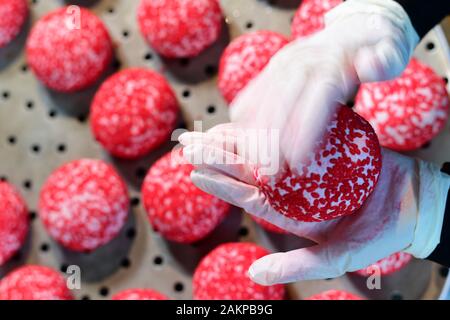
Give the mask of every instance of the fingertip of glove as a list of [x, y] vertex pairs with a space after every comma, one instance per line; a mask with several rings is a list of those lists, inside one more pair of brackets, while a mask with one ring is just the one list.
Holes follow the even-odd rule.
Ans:
[[272, 261], [263, 257], [253, 263], [250, 267], [248, 271], [248, 275], [252, 281], [256, 283], [264, 286], [268, 286], [272, 285], [277, 284], [278, 276], [278, 271], [274, 270]]

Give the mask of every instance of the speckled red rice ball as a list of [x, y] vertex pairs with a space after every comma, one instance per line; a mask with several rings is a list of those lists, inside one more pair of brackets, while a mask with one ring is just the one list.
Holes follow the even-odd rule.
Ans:
[[113, 155], [120, 158], [133, 159], [143, 156], [156, 148], [167, 140], [175, 127], [179, 109], [176, 97], [169, 84], [163, 76], [149, 69], [139, 68], [134, 68], [121, 71], [109, 78], [100, 88], [96, 94], [91, 107], [91, 115], [90, 119], [91, 129], [95, 137], [102, 145], [108, 151]]
[[29, 228], [29, 221], [27, 207], [24, 200], [15, 189], [9, 183], [0, 181], [0, 266], [1, 266], [11, 259], [19, 250], [25, 241]]
[[166, 296], [162, 294], [157, 291], [150, 289], [128, 289], [117, 293], [116, 294], [112, 296], [112, 300], [163, 300], [167, 300], [170, 299]]
[[333, 219], [356, 212], [375, 188], [381, 169], [381, 150], [375, 133], [369, 123], [359, 116], [348, 107], [342, 106], [339, 111], [337, 117], [329, 124], [325, 138], [321, 145], [307, 157], [306, 161], [295, 171], [286, 164], [282, 165], [277, 175], [267, 176], [262, 175], [256, 170], [256, 179], [261, 190], [265, 195], [272, 207], [280, 213], [295, 220], [309, 222], [317, 222]]
[[381, 145], [399, 151], [407, 151], [419, 148], [429, 142], [444, 129], [450, 113], [450, 101], [444, 80], [429, 67], [418, 60], [413, 58], [406, 69], [400, 77], [390, 81], [363, 84], [358, 93], [355, 103], [355, 111], [371, 123], [377, 134]]
[[358, 296], [348, 292], [340, 290], [329, 290], [312, 296], [306, 299], [307, 300], [364, 300], [364, 299]]
[[129, 199], [126, 185], [113, 167], [100, 160], [83, 159], [67, 163], [52, 173], [45, 183], [41, 191], [39, 205], [39, 215], [50, 235], [63, 246], [74, 251], [85, 252], [92, 251], [106, 244], [116, 237], [126, 221], [129, 209]]
[[73, 296], [68, 288], [64, 277], [54, 270], [48, 267], [33, 265], [28, 265], [17, 269], [16, 269], [0, 280], [0, 300], [72, 300]]
[[0, 3], [0, 48], [4, 47], [9, 44], [12, 40], [18, 36], [20, 32], [23, 27], [28, 16], [28, 6], [26, 0], [2, 0]]
[[155, 51], [168, 58], [183, 58], [196, 56], [215, 42], [218, 38], [221, 30], [223, 19], [222, 12], [218, 0], [192, 0], [188, 1], [184, 0], [141, 0], [137, 13], [139, 26], [142, 34]]
[[39, 80], [52, 90], [63, 92], [72, 92], [84, 89], [96, 82], [110, 65], [113, 57], [113, 45], [107, 29], [101, 20], [89, 10], [84, 8], [76, 9], [72, 6], [58, 9], [48, 14], [39, 20], [32, 29], [28, 39], [26, 49], [28, 64]]
[[165, 155], [154, 164], [149, 171], [144, 181], [142, 188], [143, 203], [148, 215], [149, 220], [153, 227], [157, 231], [164, 237], [169, 240], [181, 243], [193, 243], [206, 237], [216, 228], [229, 212], [230, 205], [216, 197], [203, 192], [192, 183], [190, 175], [194, 167], [182, 158], [180, 150], [176, 150]]
[[252, 243], [228, 243], [219, 246], [202, 259], [195, 271], [193, 279], [193, 295], [195, 300], [280, 300], [284, 298], [285, 290], [284, 285], [262, 286], [257, 284], [250, 279], [247, 274], [249, 268], [253, 262], [269, 253], [267, 250]]
[[355, 273], [361, 276], [367, 277], [373, 274], [379, 270], [380, 275], [384, 276], [392, 274], [402, 269], [409, 264], [412, 260], [412, 255], [402, 252], [398, 252], [386, 258], [380, 260], [374, 264], [364, 269], [356, 271]]
[[231, 42], [222, 55], [219, 67], [218, 87], [227, 103], [231, 103], [240, 91], [255, 77], [261, 72], [275, 54], [284, 46], [289, 42], [286, 37], [278, 33], [271, 31], [257, 31], [242, 35]]
[[325, 27], [325, 14], [332, 9], [343, 2], [343, 0], [302, 0], [301, 4], [294, 16], [291, 26], [291, 31], [293, 39], [309, 36], [321, 30]]

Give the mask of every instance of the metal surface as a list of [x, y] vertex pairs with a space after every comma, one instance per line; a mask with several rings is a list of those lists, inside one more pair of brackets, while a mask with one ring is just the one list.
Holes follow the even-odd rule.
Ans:
[[[112, 159], [95, 143], [90, 133], [87, 121], [89, 106], [95, 87], [78, 94], [62, 95], [51, 92], [42, 87], [26, 67], [23, 48], [29, 26], [13, 44], [0, 51], [0, 177], [5, 178], [19, 188], [27, 201], [31, 212], [35, 212], [40, 188], [47, 176], [58, 166], [68, 161], [84, 157], [102, 158], [114, 163], [129, 185], [133, 206], [128, 223], [119, 237], [110, 244], [91, 254], [77, 254], [63, 249], [49, 238], [38, 218], [33, 219], [31, 232], [27, 244], [17, 258], [0, 270], [0, 276], [18, 265], [25, 263], [44, 264], [63, 270], [70, 264], [80, 265], [82, 269], [83, 288], [74, 292], [78, 298], [106, 299], [119, 290], [136, 287], [148, 287], [156, 289], [174, 299], [191, 299], [191, 275], [200, 258], [219, 243], [227, 241], [256, 241], [274, 250], [286, 250], [304, 246], [304, 242], [296, 237], [267, 234], [236, 209], [211, 237], [195, 245], [181, 245], [167, 242], [151, 229], [139, 200], [139, 191], [143, 176], [154, 161], [168, 149], [170, 145], [139, 161], [120, 161]], [[300, 1], [278, 0], [278, 6], [273, 5], [274, 1], [243, 0], [221, 0], [227, 25], [219, 41], [196, 59], [164, 61], [153, 52], [140, 36], [135, 19], [135, 13], [138, 0], [99, 0], [95, 1], [66, 1], [72, 3], [94, 3], [91, 7], [106, 23], [116, 44], [117, 63], [110, 70], [132, 66], [150, 67], [164, 72], [174, 87], [182, 107], [184, 120], [179, 126], [191, 127], [193, 120], [203, 120], [204, 129], [227, 120], [227, 108], [216, 88], [216, 71], [220, 54], [228, 41], [241, 33], [258, 29], [269, 29], [289, 34], [290, 21]], [[437, 298], [443, 283], [439, 267], [423, 261], [416, 261], [393, 277], [382, 279], [383, 290], [375, 292], [360, 291], [361, 280], [345, 277], [327, 281], [316, 281], [297, 283], [289, 287], [289, 298], [300, 299], [329, 288], [344, 289], [372, 298], [389, 298], [394, 294], [409, 298]], [[439, 39], [433, 34], [418, 48], [418, 56], [431, 64], [440, 74], [449, 76], [449, 71]], [[418, 151], [417, 156], [440, 163], [450, 160], [450, 130], [448, 127], [428, 148]], [[66, 3], [65, 0], [30, 1], [33, 21], [50, 10]], [[426, 50], [426, 43], [431, 40], [435, 43], [433, 51]], [[430, 277], [429, 270], [432, 266], [434, 271]]]

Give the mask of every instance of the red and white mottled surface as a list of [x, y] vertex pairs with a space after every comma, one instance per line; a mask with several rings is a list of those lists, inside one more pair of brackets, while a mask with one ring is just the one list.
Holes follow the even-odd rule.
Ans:
[[31, 30], [27, 43], [26, 52], [28, 64], [40, 81], [53, 90], [64, 92], [72, 92], [84, 89], [93, 84], [109, 66], [113, 57], [113, 46], [108, 32], [102, 21], [87, 9], [79, 8], [79, 20], [77, 13], [68, 9], [68, 7], [64, 7], [51, 12], [39, 20]]
[[154, 164], [149, 171], [142, 186], [142, 194], [144, 206], [147, 212], [149, 220], [155, 230], [156, 230], [164, 237], [170, 240], [182, 243], [192, 243], [204, 238], [213, 231], [229, 212], [230, 206], [223, 201], [198, 189], [192, 182], [190, 176], [193, 169], [192, 165], [185, 162], [180, 155], [180, 151], [174, 151], [165, 155]]
[[273, 224], [268, 222], [263, 219], [251, 215], [252, 220], [253, 220], [264, 229], [267, 231], [279, 234], [287, 234], [290, 233], [286, 231]]
[[67, 163], [52, 173], [45, 183], [41, 191], [39, 205], [39, 214], [45, 227], [51, 236], [65, 247], [75, 251], [91, 251], [109, 242], [119, 233], [127, 218], [129, 209], [129, 199], [126, 185], [113, 167], [100, 160], [83, 159]]
[[253, 262], [270, 253], [265, 249], [252, 243], [227, 243], [219, 246], [202, 259], [195, 271], [193, 279], [193, 295], [195, 300], [280, 300], [284, 298], [285, 290], [284, 285], [262, 286], [257, 284], [250, 279], [247, 274], [249, 268]]
[[238, 93], [255, 77], [263, 70], [275, 53], [288, 43], [288, 39], [284, 36], [278, 33], [271, 31], [256, 31], [241, 36], [232, 41], [228, 46], [222, 55], [219, 67], [218, 87], [227, 103], [231, 103]]
[[388, 275], [396, 272], [400, 270], [406, 266], [413, 258], [410, 254], [402, 252], [398, 252], [386, 258], [380, 260], [374, 264], [364, 269], [356, 271], [355, 273], [362, 276], [369, 276], [379, 271], [381, 275]]
[[26, 0], [2, 0], [0, 3], [0, 48], [4, 47], [12, 41], [20, 32], [28, 16], [28, 8]]
[[129, 289], [122, 291], [112, 296], [112, 300], [165, 300], [169, 300], [167, 299], [169, 298], [162, 294], [157, 291], [150, 289]]
[[286, 165], [282, 166], [277, 175], [269, 176], [261, 176], [256, 170], [256, 177], [259, 186], [273, 208], [285, 216], [299, 221], [314, 222], [329, 220], [351, 214], [361, 206], [374, 189], [381, 170], [381, 151], [376, 135], [369, 123], [359, 116], [348, 107], [342, 106], [336, 117], [327, 128], [327, 134], [322, 144], [317, 147], [315, 152], [310, 154], [305, 163], [299, 165], [298, 171], [294, 172]]
[[299, 38], [308, 36], [313, 34], [323, 29], [325, 25], [324, 17], [326, 13], [335, 7], [343, 2], [343, 0], [302, 0], [301, 4], [294, 16], [293, 21], [291, 25], [291, 32], [293, 38]]
[[73, 297], [70, 291], [67, 287], [65, 278], [54, 270], [45, 266], [29, 265], [15, 270], [0, 280], [0, 300], [72, 300]]
[[155, 50], [162, 55], [171, 58], [194, 57], [215, 42], [218, 38], [221, 30], [223, 19], [222, 12], [218, 0], [142, 0], [138, 9], [138, 22], [141, 32], [144, 37]]
[[26, 238], [29, 228], [29, 221], [27, 207], [24, 200], [10, 184], [0, 181], [0, 266], [7, 262], [22, 246]]
[[307, 300], [362, 300], [364, 299], [360, 297], [348, 292], [339, 290], [329, 290], [312, 296], [306, 299]]
[[121, 158], [133, 159], [144, 155], [153, 150], [167, 140], [175, 126], [178, 113], [178, 104], [175, 96], [169, 84], [163, 76], [149, 69], [139, 68], [134, 68], [121, 71], [109, 78], [100, 88], [96, 94], [91, 107], [91, 115], [90, 119], [91, 129], [96, 139], [112, 154]]
[[401, 76], [393, 80], [384, 82], [363, 84], [358, 93], [355, 105], [355, 111], [370, 122], [378, 135], [381, 145], [399, 151], [413, 150], [419, 148], [430, 141], [445, 127], [450, 111], [450, 102], [444, 80], [426, 65], [413, 58]]

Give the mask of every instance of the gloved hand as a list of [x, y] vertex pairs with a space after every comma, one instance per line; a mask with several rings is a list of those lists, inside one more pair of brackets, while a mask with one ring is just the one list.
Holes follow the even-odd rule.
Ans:
[[230, 107], [231, 120], [244, 128], [275, 130], [280, 134], [281, 152], [275, 160], [279, 163], [286, 162], [292, 170], [312, 148], [315, 143], [321, 139], [327, 124], [335, 113], [338, 105], [346, 102], [355, 92], [360, 82], [387, 80], [398, 76], [405, 68], [417, 44], [419, 39], [406, 13], [400, 5], [391, 0], [349, 0], [330, 11], [326, 16], [325, 29], [309, 37], [296, 40], [287, 45], [274, 56], [266, 67], [236, 98]]
[[[239, 154], [239, 144], [244, 142], [245, 137], [238, 135], [232, 124], [217, 126], [206, 133], [186, 133], [180, 136], [180, 141], [184, 146], [183, 153], [186, 159], [196, 165], [197, 169], [191, 173], [192, 181], [201, 189], [243, 209], [248, 212], [296, 235], [313, 240], [317, 245], [284, 253], [277, 253], [266, 256], [256, 261], [249, 270], [250, 277], [259, 284], [266, 285], [304, 280], [332, 278], [364, 268], [389, 255], [402, 250], [420, 258], [425, 258], [432, 252], [439, 242], [447, 194], [450, 183], [450, 177], [441, 173], [438, 167], [426, 162], [415, 160], [387, 150], [383, 150], [383, 167], [376, 187], [373, 193], [359, 211], [351, 215], [325, 222], [305, 223], [290, 219], [272, 209], [268, 201], [256, 185], [253, 166]], [[225, 143], [227, 137], [233, 137]]]

